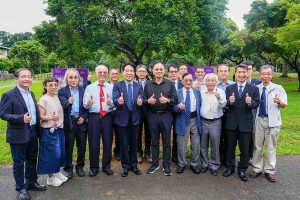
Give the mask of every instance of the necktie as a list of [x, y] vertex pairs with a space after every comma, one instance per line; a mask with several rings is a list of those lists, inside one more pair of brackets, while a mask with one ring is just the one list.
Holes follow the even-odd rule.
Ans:
[[185, 106], [185, 110], [186, 114], [187, 122], [190, 122], [191, 116], [191, 104], [190, 95], [190, 91], [186, 91]]
[[241, 98], [243, 93], [243, 85], [240, 85], [239, 87], [238, 94], [239, 98]]
[[140, 81], [140, 84], [142, 85], [143, 91], [145, 86], [145, 81]]
[[263, 118], [267, 116], [266, 111], [266, 89], [264, 86], [263, 89], [261, 96], [260, 103], [259, 112], [259, 116]]
[[102, 84], [98, 85], [100, 86], [100, 114], [103, 118], [106, 114], [106, 111], [103, 110], [102, 103], [103, 103], [105, 99], [104, 95], [103, 86]]
[[128, 84], [127, 96], [128, 102], [128, 108], [131, 112], [133, 110], [132, 95], [132, 85], [130, 84]]

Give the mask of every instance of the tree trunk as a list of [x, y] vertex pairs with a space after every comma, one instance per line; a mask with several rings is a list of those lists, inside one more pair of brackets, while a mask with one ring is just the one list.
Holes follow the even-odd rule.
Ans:
[[283, 78], [287, 78], [288, 76], [288, 63], [284, 62], [284, 64], [282, 68], [283, 72], [281, 76], [279, 77]]

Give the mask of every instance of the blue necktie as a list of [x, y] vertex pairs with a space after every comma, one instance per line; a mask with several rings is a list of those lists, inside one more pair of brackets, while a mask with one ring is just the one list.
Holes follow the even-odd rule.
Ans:
[[243, 85], [240, 85], [239, 87], [238, 94], [239, 98], [241, 98], [243, 93], [243, 92], [242, 88], [243, 90]]
[[130, 84], [128, 84], [127, 96], [128, 102], [128, 108], [131, 112], [133, 110], [132, 97], [132, 85]]
[[264, 86], [263, 89], [261, 96], [260, 103], [259, 112], [259, 116], [263, 118], [266, 117], [267, 117], [266, 110], [266, 89]]
[[187, 122], [190, 122], [191, 116], [191, 104], [190, 95], [190, 91], [186, 91], [185, 106], [185, 110], [186, 114]]

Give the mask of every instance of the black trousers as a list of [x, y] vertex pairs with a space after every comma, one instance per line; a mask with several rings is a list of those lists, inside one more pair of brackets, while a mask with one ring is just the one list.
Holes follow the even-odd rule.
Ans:
[[237, 141], [239, 142], [240, 158], [240, 162], [238, 163], [237, 170], [243, 172], [244, 172], [248, 169], [249, 163], [249, 145], [251, 134], [251, 132], [241, 132], [238, 130], [227, 130], [227, 143], [228, 147], [227, 152], [227, 161], [226, 159], [227, 164], [227, 168], [233, 170], [235, 169], [235, 151], [237, 143]]
[[27, 185], [33, 183], [37, 182], [37, 175], [36, 168], [37, 164], [38, 144], [37, 129], [33, 128], [30, 133], [30, 137], [28, 142], [24, 144], [10, 144], [11, 153], [13, 161], [13, 173], [16, 184], [16, 188], [14, 189], [17, 191], [21, 191], [22, 189], [26, 189]]
[[99, 168], [100, 143], [101, 135], [102, 137], [102, 143], [103, 147], [102, 158], [102, 170], [107, 170], [111, 169], [110, 162], [111, 164], [112, 136], [112, 122], [111, 113], [107, 113], [105, 117], [100, 117], [100, 114], [91, 114], [90, 112], [89, 116], [88, 131], [89, 152], [90, 164], [90, 169], [93, 170], [98, 170]]
[[178, 161], [177, 145], [177, 139], [176, 128], [175, 126], [177, 114], [174, 114], [173, 112], [173, 117], [172, 128], [173, 126], [172, 131], [173, 129], [172, 134], [172, 158], [177, 161]]
[[226, 160], [227, 148], [228, 150], [227, 145], [227, 137], [226, 120], [226, 114], [225, 112], [221, 119], [222, 121], [221, 131], [220, 140], [219, 153], [220, 151], [220, 158], [221, 164], [226, 164]]
[[114, 138], [114, 142], [115, 146], [114, 145], [113, 151], [114, 155], [116, 155], [120, 154], [120, 141], [118, 131], [117, 126], [113, 124], [112, 126]]
[[73, 150], [75, 141], [76, 139], [77, 155], [76, 168], [82, 168], [84, 167], [86, 147], [87, 137], [87, 130], [85, 122], [81, 125], [78, 125], [75, 117], [71, 116], [72, 129], [70, 130], [64, 130], [65, 136], [66, 159], [66, 165], [63, 169], [68, 172], [73, 170], [73, 163], [72, 165], [73, 157]]
[[153, 164], [157, 166], [159, 165], [159, 153], [160, 135], [160, 133], [162, 137], [163, 151], [163, 166], [165, 167], [170, 165], [171, 148], [170, 141], [170, 137], [172, 124], [173, 120], [173, 116], [171, 112], [159, 113], [161, 114], [155, 113], [150, 111], [148, 115], [150, 131], [151, 133], [151, 140], [152, 154]]
[[120, 142], [121, 156], [121, 160], [122, 168], [127, 169], [132, 169], [137, 167], [137, 155], [138, 137], [139, 125], [130, 125], [126, 127], [118, 126], [117, 126]]
[[[151, 149], [151, 136], [149, 128], [149, 124], [148, 122], [147, 115], [146, 111], [143, 110], [141, 113], [141, 122], [139, 126], [138, 143], [138, 155], [142, 156], [145, 155], [145, 156], [148, 155], [150, 156], [151, 152], [150, 147]], [[145, 142], [144, 152], [142, 146], [143, 144], [142, 139], [143, 133], [143, 129], [144, 131], [144, 144]]]

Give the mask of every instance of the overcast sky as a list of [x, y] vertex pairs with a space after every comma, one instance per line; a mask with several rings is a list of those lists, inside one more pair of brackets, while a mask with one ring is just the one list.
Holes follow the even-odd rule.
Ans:
[[[48, 16], [45, 13], [46, 4], [43, 4], [44, 0], [0, 0], [0, 6], [1, 4], [0, 13], [0, 31], [6, 31], [11, 33], [26, 32], [32, 32], [32, 28], [40, 23], [44, 20], [48, 20], [52, 18]], [[243, 15], [249, 12], [251, 3], [254, 1], [252, 0], [229, 0], [229, 4], [227, 6], [228, 10], [227, 12], [227, 16], [235, 21], [240, 28], [240, 29], [244, 27]], [[273, 0], [268, 0], [269, 2]]]

